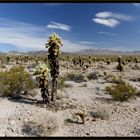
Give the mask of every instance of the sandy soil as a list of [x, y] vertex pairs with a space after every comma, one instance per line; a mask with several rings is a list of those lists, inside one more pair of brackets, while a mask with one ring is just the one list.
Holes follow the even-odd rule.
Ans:
[[[98, 79], [94, 80], [88, 80], [85, 82], [77, 83], [73, 81], [66, 81], [66, 84], [72, 85], [70, 87], [66, 87], [58, 91], [58, 95], [61, 95], [61, 99], [57, 101], [64, 105], [69, 103], [75, 107], [68, 108], [63, 110], [59, 109], [58, 111], [61, 117], [58, 119], [63, 119], [64, 123], [61, 127], [60, 131], [52, 135], [55, 136], [140, 136], [140, 98], [138, 97], [128, 100], [130, 101], [122, 102], [114, 101], [110, 95], [106, 94], [105, 87], [111, 83], [107, 82], [105, 77], [103, 73], [105, 71], [111, 74], [116, 75], [120, 74], [115, 68], [118, 63], [113, 63], [110, 65], [103, 64], [104, 68], [99, 68], [98, 64], [95, 63], [93, 67], [89, 68], [82, 74], [86, 74], [95, 71], [99, 73]], [[47, 114], [50, 111], [46, 106], [40, 107], [35, 104], [33, 100], [29, 100], [31, 97], [26, 98], [28, 99], [12, 100], [9, 98], [0, 98], [0, 136], [28, 136], [27, 134], [23, 133], [22, 128], [23, 124], [26, 123], [37, 113], [41, 116], [43, 112]], [[72, 114], [77, 111], [80, 105], [85, 106], [88, 120], [87, 119], [86, 124], [75, 123], [71, 123], [65, 120], [72, 118]], [[140, 77], [140, 70], [133, 70], [128, 67], [125, 67], [125, 71], [123, 71], [124, 79], [139, 90], [140, 90], [140, 82], [136, 82], [129, 79]], [[74, 72], [79, 73], [83, 71], [81, 70], [68, 69], [61, 67], [60, 73], [63, 75], [68, 72]], [[94, 116], [98, 111], [106, 115], [107, 119], [95, 118]], [[42, 99], [38, 88], [38, 95], [37, 95], [31, 99]]]

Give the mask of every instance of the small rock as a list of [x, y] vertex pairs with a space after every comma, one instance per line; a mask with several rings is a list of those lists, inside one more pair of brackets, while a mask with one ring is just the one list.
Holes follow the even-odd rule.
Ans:
[[87, 132], [86, 135], [90, 135], [91, 134]]
[[96, 90], [100, 90], [100, 88], [98, 87], [96, 87]]

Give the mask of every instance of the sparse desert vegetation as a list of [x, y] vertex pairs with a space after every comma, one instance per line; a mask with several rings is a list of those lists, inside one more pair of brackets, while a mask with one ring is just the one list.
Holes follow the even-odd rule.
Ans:
[[[138, 125], [140, 110], [139, 111], [140, 101], [139, 95], [140, 87], [140, 81], [139, 83], [140, 74], [139, 69], [140, 65], [139, 61], [140, 57], [138, 55], [136, 60], [134, 56], [122, 56], [121, 59], [126, 61], [125, 62], [118, 60], [118, 56], [88, 56], [84, 55], [80, 56], [62, 54], [59, 58], [60, 66], [60, 74], [58, 78], [58, 87], [55, 105], [42, 103], [40, 101], [42, 100], [40, 87], [38, 82], [36, 81], [37, 75], [35, 75], [36, 67], [40, 64], [47, 64], [47, 57], [43, 55], [30, 56], [32, 55], [24, 56], [25, 55], [17, 56], [8, 56], [10, 57], [2, 56], [0, 58], [1, 62], [0, 75], [0, 96], [1, 114], [0, 116], [1, 120], [0, 135], [3, 136], [72, 136], [139, 136], [139, 133], [136, 133], [140, 126]], [[48, 85], [48, 91], [50, 94], [51, 88], [51, 77], [49, 73], [47, 81]], [[50, 69], [49, 65], [47, 69]]]

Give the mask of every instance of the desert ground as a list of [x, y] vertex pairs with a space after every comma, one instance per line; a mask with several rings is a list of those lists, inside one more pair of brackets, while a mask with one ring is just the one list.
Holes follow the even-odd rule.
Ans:
[[[40, 88], [36, 87], [33, 89], [34, 95], [29, 94], [25, 95], [21, 93], [21, 98], [12, 98], [8, 96], [0, 96], [0, 135], [5, 137], [10, 136], [21, 136], [28, 137], [32, 136], [36, 137], [41, 136], [81, 136], [91, 137], [98, 136], [140, 136], [140, 78], [140, 63], [131, 62], [127, 63], [123, 66], [123, 72], [116, 69], [118, 62], [114, 61], [108, 64], [104, 61], [92, 61], [91, 64], [86, 66], [87, 61], [82, 68], [79, 64], [75, 65], [70, 61], [65, 60], [60, 60], [60, 86], [57, 92], [56, 106], [50, 106], [46, 104], [42, 104], [36, 103], [38, 100], [42, 100], [40, 90]], [[106, 87], [116, 83], [112, 81], [112, 76], [118, 77], [121, 76], [124, 81], [132, 86], [136, 89], [136, 94], [131, 98], [125, 101], [116, 100], [107, 92]], [[35, 62], [31, 60], [21, 65], [26, 65], [25, 66], [25, 70], [32, 75], [34, 73], [36, 64]], [[1, 72], [9, 69], [15, 65], [19, 65], [21, 64], [15, 64], [15, 61], [11, 61], [3, 67], [0, 68]], [[73, 78], [68, 78], [62, 79], [62, 77], [67, 77], [68, 74], [73, 74]], [[85, 122], [83, 123], [82, 119], [78, 113], [85, 117]], [[92, 78], [88, 78], [89, 73]], [[31, 77], [35, 80], [35, 76]], [[78, 77], [75, 75], [81, 75]]]

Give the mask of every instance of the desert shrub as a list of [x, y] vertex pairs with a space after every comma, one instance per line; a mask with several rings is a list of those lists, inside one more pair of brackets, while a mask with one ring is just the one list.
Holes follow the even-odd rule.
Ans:
[[140, 68], [137, 64], [131, 68], [134, 70], [140, 70]]
[[0, 92], [1, 96], [12, 96], [12, 97], [20, 95], [22, 91], [26, 91], [26, 92], [31, 89], [33, 89], [34, 85], [34, 83], [30, 74], [24, 70], [24, 66], [15, 67], [15, 66], [13, 67], [9, 70], [3, 71], [5, 72], [0, 72]]
[[122, 80], [122, 76], [109, 75], [107, 77], [107, 82], [112, 83], [119, 84]]
[[87, 83], [83, 83], [83, 85], [82, 83], [80, 87], [87, 87]]
[[64, 85], [65, 88], [72, 88], [74, 86], [72, 84], [66, 83]]
[[4, 64], [0, 64], [0, 68], [5, 69], [6, 67], [6, 65]]
[[26, 122], [25, 121], [22, 127], [22, 131], [24, 135], [25, 134], [29, 136], [49, 136], [53, 135], [57, 132], [59, 131], [63, 124], [63, 121], [61, 116], [59, 115], [61, 114], [49, 112], [47, 113], [42, 113], [41, 115], [39, 114], [34, 114], [32, 117], [32, 119]]
[[34, 68], [36, 67], [36, 63], [29, 63], [31, 64], [27, 65], [27, 69]]
[[74, 81], [78, 83], [85, 82], [87, 81], [84, 75], [81, 74], [69, 73], [65, 76], [65, 80], [70, 81]]
[[94, 80], [98, 79], [98, 73], [96, 72], [91, 72], [93, 73], [89, 73], [87, 76], [88, 79], [90, 80]]
[[65, 87], [65, 81], [64, 77], [60, 77], [58, 81], [58, 89], [61, 89]]
[[96, 112], [92, 112], [92, 116], [96, 118], [100, 118], [104, 120], [109, 120], [111, 116], [112, 111], [109, 105], [107, 104], [98, 103], [96, 107]]
[[126, 81], [121, 80], [118, 84], [114, 85], [113, 83], [111, 86], [107, 86], [106, 89], [109, 94], [112, 95], [113, 98], [118, 101], [125, 101], [132, 97], [136, 95], [136, 89], [130, 85], [131, 84], [124, 82]]

